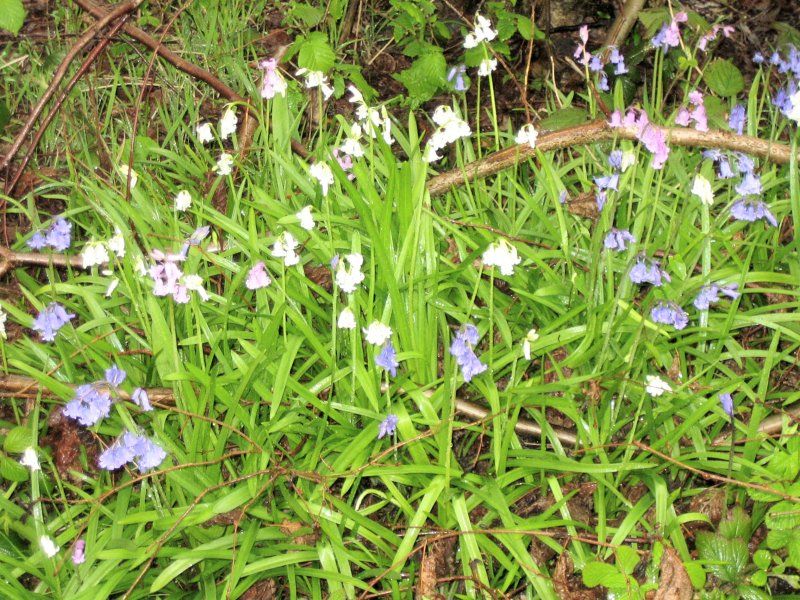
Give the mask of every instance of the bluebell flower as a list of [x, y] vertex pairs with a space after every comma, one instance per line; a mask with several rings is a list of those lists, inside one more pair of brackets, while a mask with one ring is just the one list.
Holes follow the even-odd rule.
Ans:
[[115, 364], [105, 371], [105, 379], [108, 384], [114, 388], [118, 388], [126, 378], [126, 372], [119, 368]]
[[451, 355], [455, 357], [457, 364], [461, 368], [463, 377], [465, 382], [469, 382], [474, 376], [486, 371], [487, 365], [481, 362], [474, 352], [473, 347], [477, 344], [479, 337], [477, 328], [471, 324], [466, 324], [458, 330], [450, 348]]
[[672, 302], [665, 302], [661, 301], [651, 311], [651, 320], [656, 323], [672, 325], [675, 329], [680, 330], [686, 327], [688, 323], [688, 314], [679, 306]]
[[601, 91], [607, 92], [611, 90], [608, 83], [608, 78], [605, 72], [601, 72], [598, 78], [597, 88]]
[[125, 432], [120, 439], [102, 453], [99, 459], [99, 466], [110, 471], [118, 469], [130, 462], [136, 461], [140, 471], [145, 472], [160, 465], [166, 457], [166, 453], [163, 448], [145, 436], [134, 434], [130, 432]]
[[609, 62], [615, 65], [615, 75], [622, 75], [628, 73], [628, 70], [625, 64], [624, 54], [623, 56], [619, 51], [618, 48], [614, 46], [611, 50], [609, 57]]
[[447, 77], [447, 81], [452, 84], [455, 91], [462, 92], [467, 90], [469, 86], [465, 82], [464, 76], [466, 72], [466, 66], [462, 64], [452, 67], [449, 71]]
[[131, 442], [135, 453], [135, 459], [138, 467], [141, 472], [146, 472], [159, 466], [166, 457], [166, 451], [160, 446], [145, 436], [133, 436], [137, 438]]
[[50, 227], [46, 235], [46, 240], [48, 245], [58, 252], [62, 252], [70, 247], [71, 243], [71, 232], [72, 224], [67, 221], [63, 218], [58, 218]]
[[123, 443], [121, 439], [100, 454], [98, 461], [99, 466], [105, 470], [114, 471], [133, 461], [135, 454], [133, 448]]
[[737, 104], [731, 109], [728, 124], [731, 129], [741, 135], [743, 132], [746, 122], [746, 115], [745, 106]]
[[603, 68], [603, 64], [601, 59], [598, 54], [593, 54], [590, 59], [588, 65], [590, 72], [600, 72]]
[[396, 353], [395, 349], [390, 341], [387, 341], [384, 345], [381, 351], [375, 359], [375, 363], [389, 372], [392, 377], [396, 377], [397, 368], [399, 364], [396, 358]]
[[398, 418], [395, 414], [390, 414], [379, 424], [379, 431], [377, 439], [381, 439], [387, 436], [394, 435], [398, 422]]
[[131, 395], [131, 401], [141, 408], [143, 412], [148, 412], [154, 410], [149, 400], [149, 396], [146, 390], [140, 387], [135, 389]]
[[71, 313], [67, 313], [63, 306], [56, 302], [52, 302], [43, 309], [34, 320], [32, 327], [33, 330], [39, 332], [41, 340], [48, 342], [53, 341], [59, 329], [76, 316]]
[[711, 284], [702, 288], [693, 302], [694, 306], [699, 310], [708, 310], [711, 304], [717, 303], [720, 298], [720, 293], [732, 299], [737, 299], [740, 295], [738, 291], [738, 284], [733, 284], [725, 285]]
[[85, 384], [76, 388], [74, 397], [71, 401], [67, 403], [63, 410], [63, 414], [78, 421], [83, 426], [91, 426], [109, 415], [111, 404], [111, 400], [110, 393], [106, 390], [99, 387], [95, 384]]
[[614, 170], [618, 171], [622, 171], [623, 152], [620, 150], [615, 150], [609, 153], [608, 159], [608, 163]]
[[632, 282], [638, 284], [648, 283], [656, 287], [662, 286], [664, 281], [670, 282], [671, 280], [667, 272], [661, 269], [658, 261], [648, 259], [644, 256], [639, 256], [636, 262], [629, 273], [629, 277]]
[[765, 58], [761, 52], [755, 52], [752, 58], [753, 62], [756, 64], [760, 65], [764, 63], [765, 62]]
[[763, 201], [746, 199], [740, 199], [731, 206], [731, 214], [736, 220], [752, 222], [761, 219], [766, 221], [773, 226], [778, 226], [777, 220]]
[[568, 194], [566, 190], [561, 190], [559, 193], [559, 199], [558, 199], [560, 204], [565, 204], [568, 198]]
[[746, 172], [740, 183], [735, 186], [736, 192], [742, 196], [757, 196], [762, 194], [762, 187], [760, 177], [751, 172]]
[[610, 189], [618, 192], [619, 174], [615, 172], [611, 174], [604, 176], [598, 176], [594, 177], [595, 183], [600, 190], [606, 190]]
[[40, 232], [35, 232], [27, 242], [28, 247], [33, 250], [41, 250], [47, 246], [47, 241], [45, 235]]
[[622, 230], [614, 228], [605, 236], [604, 243], [605, 248], [619, 252], [625, 251], [630, 243], [635, 243], [636, 241], [633, 235], [627, 230]]
[[720, 402], [724, 412], [730, 417], [733, 417], [734, 411], [734, 405], [732, 397], [730, 393], [721, 393], [719, 396]]
[[736, 153], [737, 164], [737, 168], [741, 174], [753, 174], [755, 170], [755, 162], [752, 157], [746, 154], [742, 153]]
[[715, 149], [703, 151], [703, 156], [713, 161], [717, 166], [717, 174], [719, 178], [726, 179], [735, 177], [735, 174], [731, 168], [728, 157], [720, 151]]

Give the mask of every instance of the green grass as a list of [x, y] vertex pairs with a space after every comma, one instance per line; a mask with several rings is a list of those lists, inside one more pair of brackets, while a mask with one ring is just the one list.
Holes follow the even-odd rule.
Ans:
[[[713, 571], [696, 551], [693, 530], [716, 527], [691, 501], [719, 488], [728, 507], [743, 506], [755, 527], [768, 521], [777, 496], [733, 483], [755, 484], [797, 497], [797, 445], [788, 419], [782, 437], [766, 438], [755, 431], [762, 418], [800, 398], [800, 392], [775, 382], [796, 367], [800, 341], [797, 227], [800, 209], [797, 169], [758, 162], [768, 204], [788, 231], [729, 219], [736, 180], [717, 180], [697, 150], [673, 148], [664, 170], [652, 170], [645, 149], [625, 141], [545, 155], [432, 200], [424, 188], [431, 169], [421, 160], [419, 125], [426, 117], [393, 122], [397, 145], [369, 144], [350, 181], [341, 172], [326, 199], [308, 173], [308, 164], [290, 152], [289, 139], [306, 139], [316, 160], [324, 160], [340, 136], [338, 122], [312, 123], [301, 86], [294, 84], [287, 99], [258, 100], [254, 21], [269, 3], [191, 4], [178, 20], [170, 41], [259, 105], [259, 124], [251, 151], [234, 179], [210, 173], [221, 147], [196, 143], [194, 124], [217, 119], [224, 106], [201, 84], [157, 61], [153, 70], [157, 95], [146, 95], [136, 133], [131, 131], [133, 109], [150, 53], [113, 43], [106, 62], [80, 83], [40, 145], [37, 167], [54, 166], [58, 173], [21, 198], [7, 198], [10, 211], [45, 226], [49, 217], [36, 209], [37, 198], [61, 201], [74, 228], [73, 254], [87, 241], [124, 233], [128, 254], [111, 265], [120, 287], [107, 299], [109, 276], [97, 270], [15, 269], [20, 292], [0, 302], [10, 321], [29, 329], [36, 310], [56, 300], [77, 316], [47, 345], [29, 331], [1, 347], [7, 372], [33, 377], [59, 397], [8, 401], [2, 428], [25, 427], [38, 447], [43, 472], [4, 482], [0, 499], [0, 595], [11, 598], [240, 597], [261, 580], [274, 580], [281, 597], [412, 596], [423, 557], [437, 538], [455, 536], [454, 570], [438, 577], [462, 576], [438, 587], [446, 597], [476, 597], [487, 590], [553, 599], [555, 558], [542, 563], [531, 554], [533, 541], [568, 555], [585, 578], [599, 560], [616, 565], [631, 597], [657, 587], [663, 547], [675, 547], [698, 589], [713, 595]], [[59, 472], [44, 438], [55, 428], [47, 419], [73, 395], [65, 385], [97, 381], [112, 362], [126, 369], [131, 386], [173, 388], [177, 403], [144, 414], [123, 401], [83, 439], [78, 472]], [[15, 117], [2, 135], [9, 140], [31, 102], [41, 94], [68, 39], [10, 44], [0, 56], [4, 64], [25, 53], [29, 59], [4, 68], [3, 96]], [[150, 280], [136, 272], [136, 261], [155, 248], [176, 251], [197, 226], [212, 225], [211, 236], [190, 251], [184, 270], [201, 275], [212, 298], [182, 305], [153, 296]], [[363, 253], [366, 280], [352, 296], [336, 293], [270, 256], [271, 244], [285, 230], [301, 241], [301, 265], [326, 270], [334, 254]], [[153, 473], [99, 471], [94, 456], [125, 429], [139, 428], [163, 445], [169, 458]], [[606, 157], [615, 147], [637, 154], [596, 222], [575, 216], [557, 198], [592, 190], [592, 177], [607, 172]], [[774, 110], [761, 77], [748, 93], [749, 134], [788, 140], [796, 133]], [[469, 320], [481, 331], [477, 353], [490, 369], [465, 385], [448, 350], [456, 327]], [[391, 325], [401, 367], [388, 384], [360, 330], [375, 319]], [[522, 261], [510, 278], [480, 266], [480, 255], [497, 237], [486, 225], [513, 237]], [[659, 252], [673, 281], [659, 289], [632, 285], [626, 276], [638, 252]], [[738, 282], [742, 297], [713, 306], [703, 326], [691, 302], [704, 283]], [[660, 298], [674, 300], [689, 312], [690, 325], [680, 332], [651, 323], [649, 311]], [[722, 391], [734, 395], [737, 447], [711, 445], [730, 423], [717, 398]], [[621, 255], [602, 249], [609, 227], [631, 230], [638, 242]], [[690, 191], [697, 171], [712, 179], [717, 201], [707, 213]], [[254, 293], [243, 285], [249, 267], [266, 259], [274, 284]], [[487, 405], [491, 418], [474, 424], [453, 410], [457, 396]], [[127, 162], [133, 137], [138, 184], [128, 198], [116, 167]], [[716, 585], [726, 593], [740, 594], [757, 569], [747, 556], [734, 584]], [[578, 449], [559, 443], [550, 423], [556, 415], [576, 432]], [[645, 376], [659, 374], [674, 390], [655, 399], [644, 392]], [[293, 214], [311, 203], [319, 226], [309, 234], [300, 228]], [[356, 331], [335, 330], [336, 316], [346, 304], [358, 315]], [[498, 128], [481, 138], [492, 149], [513, 144], [513, 132]], [[378, 425], [389, 412], [400, 417], [396, 436], [378, 441]], [[513, 432], [519, 418], [538, 422], [546, 433], [538, 439]], [[175, 213], [171, 201], [180, 189], [191, 190], [194, 205], [186, 214]], [[51, 560], [39, 550], [38, 537], [48, 533], [63, 549]], [[73, 567], [68, 552], [78, 537], [86, 541], [86, 564]], [[76, 32], [77, 15], [60, 8], [56, 32]], [[539, 332], [531, 362], [522, 357], [522, 342], [531, 327]], [[458, 142], [456, 167], [477, 156], [470, 140]], [[211, 205], [218, 187], [225, 186], [226, 213]], [[788, 553], [772, 547], [772, 576]], [[633, 560], [644, 567], [636, 583], [624, 566]], [[697, 470], [728, 479], [725, 485], [699, 477]], [[607, 101], [624, 109], [620, 87]], [[520, 509], [533, 498], [540, 499], [537, 511]], [[579, 484], [597, 486], [582, 496]], [[12, 247], [26, 247], [20, 233]]]

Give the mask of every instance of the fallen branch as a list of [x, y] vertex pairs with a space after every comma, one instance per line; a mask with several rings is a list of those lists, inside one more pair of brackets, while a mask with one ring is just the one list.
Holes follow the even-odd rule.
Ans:
[[636, 23], [639, 14], [645, 4], [645, 0], [627, 0], [622, 10], [617, 16], [605, 39], [604, 46], [606, 46], [605, 54], [607, 55], [610, 51], [610, 47], [614, 46], [619, 47], [627, 36]]
[[[34, 379], [25, 376], [13, 375], [0, 376], [0, 397], [29, 398], [43, 397], [56, 398], [60, 397]], [[486, 408], [477, 404], [461, 399], [456, 399], [456, 410], [463, 415], [478, 419], [484, 419], [491, 418], [491, 412]], [[148, 388], [146, 391], [151, 402], [169, 406], [175, 406], [175, 400], [173, 390], [166, 388]], [[542, 427], [537, 423], [521, 419], [515, 424], [515, 430], [521, 434], [537, 436], [542, 435]], [[563, 443], [573, 446], [577, 445], [577, 439], [574, 433], [554, 428], [555, 435]], [[119, 395], [122, 400], [130, 400], [130, 394], [120, 390]], [[422, 393], [430, 396], [432, 392], [427, 390]], [[66, 384], [73, 388], [77, 385]]]
[[[221, 96], [230, 102], [243, 105], [246, 110], [240, 132], [240, 156], [244, 156], [249, 148], [254, 128], [250, 122], [254, 120], [253, 113], [255, 112], [252, 105], [246, 99], [207, 70], [184, 59], [164, 46], [157, 40], [133, 24], [125, 24], [122, 30], [136, 40], [149, 48], [175, 67], [191, 76], [204, 82], [214, 89]], [[89, 0], [74, 0], [77, 5], [97, 19], [105, 19], [108, 14], [106, 8], [100, 6]], [[292, 151], [304, 158], [310, 155], [308, 151], [299, 141], [291, 140]]]
[[64, 102], [81, 77], [85, 74], [110, 43], [113, 37], [127, 21], [129, 14], [124, 14], [111, 28], [107, 34], [91, 51], [86, 57], [80, 67], [59, 94], [52, 108], [43, 119], [32, 140], [14, 175], [8, 179], [6, 186], [6, 194], [11, 195], [24, 172], [35, 151], [44, 133], [61, 108]]
[[33, 266], [53, 266], [65, 268], [68, 266], [75, 268], [82, 268], [82, 258], [79, 256], [69, 256], [62, 254], [48, 254], [24, 252], [16, 252], [6, 247], [0, 246], [0, 277], [15, 267], [24, 265]]
[[[464, 166], [435, 176], [428, 181], [427, 188], [432, 198], [441, 195], [453, 188], [497, 173], [539, 153], [616, 139], [637, 140], [637, 129], [632, 127], [611, 128], [605, 120], [598, 120], [589, 123], [541, 134], [534, 149], [527, 145], [516, 145], [496, 152]], [[792, 151], [790, 146], [769, 140], [717, 130], [702, 132], [687, 128], [661, 128], [666, 132], [669, 144], [673, 146], [716, 148], [742, 152], [780, 164], [788, 164], [792, 159]]]
[[[797, 421], [800, 417], [800, 404], [791, 407], [778, 413], [773, 414], [761, 421], [757, 430], [757, 434], [763, 434], [769, 436], [779, 433], [783, 427], [784, 417], [788, 417], [790, 420]], [[731, 433], [727, 432], [720, 435], [712, 441], [712, 446], [722, 446], [731, 444]], [[733, 443], [736, 445], [746, 443], [749, 439], [735, 439]]]
[[0, 170], [6, 170], [20, 149], [31, 129], [43, 111], [45, 106], [55, 93], [58, 86], [65, 76], [69, 66], [78, 54], [111, 22], [136, 9], [145, 0], [127, 0], [108, 12], [104, 12], [103, 16], [98, 21], [88, 28], [69, 50], [53, 74], [50, 83], [42, 96], [33, 108], [26, 121], [12, 143], [10, 149], [0, 164]]

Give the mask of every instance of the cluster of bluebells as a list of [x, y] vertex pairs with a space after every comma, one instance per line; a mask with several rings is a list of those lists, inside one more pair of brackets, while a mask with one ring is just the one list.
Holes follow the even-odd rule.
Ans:
[[674, 48], [679, 46], [681, 42], [680, 28], [680, 24], [688, 22], [688, 14], [682, 11], [675, 14], [669, 22], [664, 24], [654, 37], [651, 40], [651, 45], [655, 48], [659, 48], [664, 52], [668, 52], [670, 48]]
[[[82, 425], [87, 427], [92, 426], [108, 416], [113, 400], [119, 398], [120, 387], [127, 377], [126, 372], [113, 364], [106, 372], [103, 380], [89, 384], [85, 384], [77, 387], [74, 398], [66, 404], [63, 410], [64, 415], [77, 421]], [[130, 396], [131, 400], [146, 412], [152, 409], [146, 390], [137, 387]]]
[[605, 63], [603, 57], [605, 52], [599, 51], [593, 54], [589, 53], [586, 47], [589, 37], [588, 30], [588, 26], [584, 25], [579, 29], [580, 42], [576, 48], [573, 56], [582, 66], [586, 67], [593, 73], [598, 73], [597, 88], [602, 91], [610, 91], [608, 77], [605, 68], [607, 64], [614, 65], [613, 73], [617, 76], [623, 75], [628, 73], [628, 69], [626, 65], [624, 56], [616, 46], [611, 46], [608, 50], [608, 57]]
[[423, 158], [427, 162], [433, 162], [443, 157], [437, 152], [459, 139], [471, 136], [471, 129], [468, 123], [464, 120], [460, 118], [450, 106], [443, 105], [436, 108], [432, 115], [432, 119], [437, 126], [436, 130], [432, 133], [427, 143]]
[[646, 112], [640, 109], [629, 109], [624, 116], [617, 110], [612, 113], [609, 124], [613, 128], [629, 127], [634, 128], [636, 137], [653, 156], [651, 166], [655, 169], [660, 169], [664, 166], [670, 151], [665, 130], [651, 123]]
[[[776, 50], [769, 58], [769, 64], [775, 67], [779, 73], [786, 76], [786, 82], [775, 94], [772, 99], [772, 103], [788, 118], [800, 123], [800, 50], [793, 45], [789, 45], [784, 54]], [[755, 53], [754, 60], [757, 64], [762, 64], [768, 61], [759, 53]]]
[[58, 252], [62, 252], [70, 247], [71, 243], [71, 234], [72, 224], [63, 218], [58, 218], [45, 230], [34, 233], [27, 242], [28, 247], [34, 250], [41, 250], [48, 247]]
[[703, 94], [699, 90], [695, 90], [689, 93], [689, 106], [681, 106], [675, 120], [676, 124], [687, 127], [694, 123], [694, 129], [704, 132], [708, 130], [708, 126], [706, 110], [704, 104]]
[[680, 306], [673, 302], [668, 302], [660, 301], [651, 309], [651, 320], [656, 323], [662, 324], [671, 325], [677, 330], [684, 329], [688, 323], [688, 315]]
[[699, 310], [708, 310], [711, 304], [716, 304], [720, 299], [720, 294], [724, 295], [731, 299], [736, 299], [741, 295], [738, 291], [738, 284], [721, 285], [719, 284], [710, 284], [702, 288], [696, 297], [693, 302], [694, 306]]
[[479, 336], [477, 328], [471, 324], [464, 324], [456, 333], [450, 347], [450, 354], [455, 358], [457, 363], [461, 370], [465, 382], [469, 382], [474, 376], [487, 371], [487, 365], [481, 362], [475, 353], [473, 347], [478, 344]]
[[203, 287], [202, 277], [195, 275], [184, 274], [180, 264], [187, 259], [189, 248], [200, 244], [210, 231], [210, 227], [206, 226], [197, 229], [183, 245], [179, 253], [167, 253], [155, 248], [151, 253], [153, 263], [147, 272], [154, 284], [153, 294], [160, 297], [171, 296], [176, 303], [183, 304], [188, 303], [190, 298], [189, 292], [196, 292], [203, 301], [209, 300], [209, 295]]
[[34, 320], [32, 327], [33, 330], [39, 332], [41, 341], [50, 342], [54, 341], [57, 333], [65, 324], [75, 317], [73, 313], [68, 313], [62, 305], [56, 302], [52, 302], [41, 311]]
[[654, 259], [650, 259], [643, 255], [639, 255], [634, 265], [631, 269], [629, 275], [630, 280], [636, 284], [649, 284], [655, 287], [661, 287], [664, 281], [669, 282], [671, 281], [670, 277], [667, 272], [660, 267], [660, 262]]
[[630, 231], [613, 228], [606, 236], [604, 240], [604, 244], [605, 248], [619, 252], [623, 252], [627, 249], [629, 244], [635, 243], [636, 239]]
[[129, 463], [135, 462], [141, 472], [146, 472], [159, 466], [166, 457], [166, 452], [162, 447], [145, 436], [136, 434], [126, 431], [116, 442], [105, 450], [100, 456], [98, 462], [101, 468], [111, 471], [119, 469]]

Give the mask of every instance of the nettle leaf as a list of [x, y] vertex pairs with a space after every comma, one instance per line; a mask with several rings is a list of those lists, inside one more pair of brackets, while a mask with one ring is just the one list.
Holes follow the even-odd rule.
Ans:
[[770, 458], [768, 466], [769, 471], [775, 475], [777, 480], [794, 480], [800, 471], [800, 457], [797, 453], [777, 452]]
[[307, 27], [313, 27], [321, 22], [325, 14], [322, 9], [308, 4], [294, 4], [289, 12], [289, 16], [294, 19], [303, 23]]
[[724, 59], [714, 59], [706, 68], [704, 74], [704, 80], [711, 91], [718, 95], [726, 97], [735, 96], [739, 94], [744, 88], [744, 79], [740, 71], [730, 60]]
[[707, 571], [724, 581], [730, 583], [736, 583], [741, 581], [742, 575], [749, 561], [749, 551], [746, 543], [742, 538], [727, 539], [717, 534], [706, 532], [700, 532], [697, 537], [697, 547], [699, 556], [706, 564]]
[[21, 453], [27, 448], [34, 446], [34, 438], [32, 433], [28, 427], [15, 427], [9, 431], [3, 443], [3, 448], [6, 452], [13, 453]]
[[800, 509], [797, 505], [787, 501], [783, 501], [777, 503], [770, 508], [765, 516], [765, 523], [769, 529], [774, 530], [792, 529], [800, 525]]
[[614, 566], [598, 561], [590, 561], [584, 568], [582, 574], [584, 584], [588, 587], [596, 587], [601, 585], [609, 589], [625, 589], [628, 584], [628, 578]]
[[648, 38], [653, 37], [663, 24], [670, 20], [670, 14], [668, 10], [664, 8], [664, 9], [639, 10], [638, 17], [640, 21], [644, 26], [646, 30]]
[[17, 482], [23, 482], [28, 480], [28, 470], [15, 460], [11, 459], [6, 455], [0, 452], [0, 476], [5, 479]]
[[420, 56], [413, 62], [411, 66], [394, 76], [399, 81], [406, 87], [413, 102], [417, 104], [431, 99], [444, 84], [446, 71], [446, 60], [441, 52], [431, 52]]
[[627, 575], [631, 575], [640, 561], [640, 557], [637, 551], [630, 547], [626, 546], [621, 546], [615, 550], [616, 558], [616, 564], [620, 571]]
[[22, 0], [0, 0], [0, 28], [8, 31], [15, 35], [19, 32], [24, 22], [26, 12], [23, 6]]
[[298, 57], [297, 61], [299, 66], [306, 69], [325, 72], [329, 71], [334, 66], [336, 56], [325, 34], [320, 32], [313, 32], [294, 43], [298, 44]]

